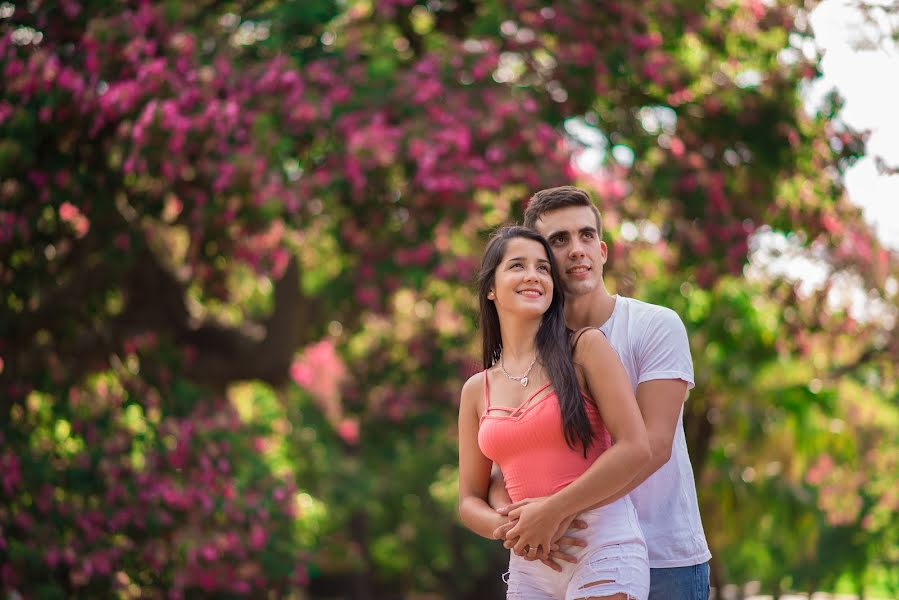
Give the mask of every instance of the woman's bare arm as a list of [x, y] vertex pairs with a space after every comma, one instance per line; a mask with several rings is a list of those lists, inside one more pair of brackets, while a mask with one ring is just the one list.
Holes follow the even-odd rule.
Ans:
[[462, 523], [474, 532], [486, 538], [494, 539], [494, 531], [501, 525], [508, 521], [508, 517], [502, 516], [489, 506], [486, 501], [490, 480], [492, 461], [483, 455], [478, 444], [479, 414], [479, 400], [483, 395], [483, 375], [478, 374], [469, 379], [463, 387], [461, 395], [458, 426], [459, 440], [459, 512]]

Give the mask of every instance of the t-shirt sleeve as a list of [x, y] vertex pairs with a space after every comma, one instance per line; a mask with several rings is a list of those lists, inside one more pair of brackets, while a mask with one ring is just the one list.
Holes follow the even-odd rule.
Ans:
[[686, 329], [679, 316], [672, 310], [665, 308], [654, 315], [647, 324], [639, 349], [637, 365], [639, 365], [638, 384], [646, 381], [662, 379], [680, 379], [688, 383], [688, 389], [694, 388], [694, 376], [692, 359]]

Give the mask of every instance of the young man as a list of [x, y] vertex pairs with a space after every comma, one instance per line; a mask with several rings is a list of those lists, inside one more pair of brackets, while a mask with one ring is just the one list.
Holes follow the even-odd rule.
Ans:
[[[571, 330], [592, 326], [602, 330], [618, 354], [628, 374], [649, 435], [654, 458], [622, 493], [629, 493], [636, 508], [648, 547], [650, 564], [650, 600], [707, 600], [709, 593], [709, 551], [700, 518], [694, 480], [682, 425], [683, 405], [688, 389], [693, 388], [693, 370], [686, 330], [678, 315], [670, 309], [619, 296], [611, 296], [604, 285], [603, 268], [607, 259], [607, 246], [602, 240], [602, 223], [600, 214], [587, 193], [575, 187], [565, 186], [538, 191], [531, 199], [525, 214], [525, 225], [536, 230], [548, 240], [555, 256], [566, 291], [565, 319]], [[498, 494], [491, 490], [492, 503], [506, 495], [498, 484]]]

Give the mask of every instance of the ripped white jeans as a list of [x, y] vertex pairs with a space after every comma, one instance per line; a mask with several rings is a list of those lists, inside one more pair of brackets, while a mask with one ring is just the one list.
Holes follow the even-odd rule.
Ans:
[[585, 598], [602, 597], [623, 593], [634, 600], [646, 600], [649, 592], [649, 569], [647, 549], [634, 507], [629, 497], [625, 496], [610, 505], [584, 512], [578, 517], [587, 522], [587, 529], [570, 531], [571, 535], [585, 539], [588, 545], [584, 548], [576, 546], [563, 547], [565, 551], [577, 557], [578, 564], [558, 561], [563, 570], [558, 573], [538, 561], [528, 561], [512, 553], [508, 570], [503, 579], [508, 583], [507, 600], [577, 600]]

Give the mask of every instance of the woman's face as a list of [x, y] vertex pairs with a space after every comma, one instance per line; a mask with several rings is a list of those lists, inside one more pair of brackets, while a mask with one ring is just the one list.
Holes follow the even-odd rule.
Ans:
[[494, 296], [493, 300], [499, 313], [517, 314], [523, 316], [540, 316], [547, 311], [552, 301], [553, 293], [553, 283], [549, 260], [543, 246], [536, 241], [525, 238], [513, 238], [507, 242], [505, 253], [495, 271], [493, 292]]

